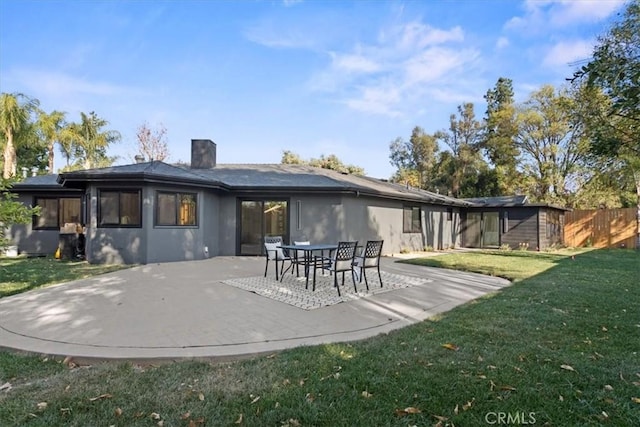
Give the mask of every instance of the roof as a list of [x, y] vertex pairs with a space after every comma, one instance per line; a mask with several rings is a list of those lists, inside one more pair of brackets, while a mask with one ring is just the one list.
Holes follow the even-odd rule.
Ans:
[[496, 208], [503, 207], [546, 207], [561, 210], [570, 211], [571, 209], [547, 203], [529, 203], [526, 195], [514, 195], [512, 196], [482, 197], [478, 198], [466, 198], [465, 200], [473, 203], [473, 207], [492, 207]]
[[12, 185], [12, 190], [31, 191], [43, 191], [41, 190], [50, 191], [55, 190], [64, 191], [68, 190], [57, 181], [58, 175], [52, 174], [45, 175], [39, 175], [27, 177], [23, 180]]
[[511, 196], [483, 197], [473, 198], [465, 198], [465, 200], [478, 204], [485, 206], [503, 207], [514, 206], [524, 206], [527, 202], [527, 195], [513, 195]]
[[221, 191], [251, 192], [260, 191], [283, 191], [295, 193], [312, 192], [318, 193], [327, 192], [351, 193], [356, 195], [370, 196], [453, 206], [471, 206], [471, 202], [441, 195], [423, 190], [368, 177], [343, 173], [331, 170], [304, 165], [278, 164], [221, 164], [209, 169], [196, 169], [185, 166], [170, 165], [160, 161], [153, 161], [126, 165], [62, 173], [57, 182], [65, 187], [79, 188], [85, 186], [87, 182], [108, 182], [112, 183], [137, 181], [178, 184], [217, 189]]

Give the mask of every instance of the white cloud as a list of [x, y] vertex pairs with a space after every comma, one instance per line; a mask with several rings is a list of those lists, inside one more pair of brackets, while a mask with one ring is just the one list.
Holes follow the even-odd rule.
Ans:
[[336, 69], [352, 73], [371, 73], [380, 70], [381, 66], [376, 61], [361, 54], [340, 54], [332, 53], [333, 62], [332, 64]]
[[567, 66], [571, 62], [587, 58], [591, 56], [593, 50], [594, 42], [585, 40], [576, 40], [572, 41], [563, 41], [558, 43], [551, 47], [544, 57], [543, 64], [549, 67]]
[[394, 107], [401, 102], [402, 96], [398, 87], [391, 85], [387, 87], [377, 86], [362, 87], [359, 93], [355, 97], [345, 100], [344, 104], [350, 108], [362, 112], [393, 117], [397, 117], [401, 115], [400, 111]]
[[506, 37], [500, 37], [496, 42], [496, 46], [495, 44], [496, 49], [503, 49], [509, 46], [510, 43], [508, 38]]
[[543, 31], [550, 26], [557, 28], [561, 28], [581, 24], [598, 22], [607, 18], [621, 7], [625, 2], [625, 0], [608, 0], [604, 1], [582, 0], [527, 0], [524, 5], [525, 11], [524, 16], [516, 16], [510, 19], [505, 25], [505, 29], [538, 33]]
[[108, 96], [117, 95], [125, 93], [131, 93], [130, 89], [106, 82], [92, 81], [62, 73], [25, 69], [15, 70], [11, 73], [15, 80], [20, 82], [21, 85], [34, 93], [42, 94], [39, 96], [61, 96], [68, 97], [80, 95], [91, 95]]

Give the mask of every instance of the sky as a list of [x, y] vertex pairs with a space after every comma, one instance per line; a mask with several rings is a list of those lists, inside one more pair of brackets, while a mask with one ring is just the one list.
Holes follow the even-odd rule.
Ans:
[[[43, 111], [66, 111], [68, 121], [80, 121], [80, 112], [93, 112], [110, 123], [106, 129], [120, 131], [123, 140], [109, 148], [109, 155], [119, 157], [115, 164], [130, 164], [136, 152], [136, 129], [146, 122], [151, 129], [166, 128], [170, 155], [168, 162], [190, 161], [190, 139], [211, 139], [216, 143], [218, 163], [279, 163], [286, 149], [306, 159], [335, 154], [345, 163], [363, 167], [368, 176], [387, 179], [396, 171], [389, 161], [389, 143], [399, 137], [408, 140], [415, 125], [431, 133], [448, 127], [449, 118], [463, 102], [474, 102], [477, 119], [485, 114], [484, 94], [502, 77], [512, 78], [516, 101], [522, 101], [545, 83], [560, 87], [591, 54], [596, 43], [624, 7], [622, 0], [487, 0], [377, 1], [301, 0], [176, 1], [0, 0], [0, 92], [21, 93], [39, 100]], [[63, 166], [60, 154], [56, 153], [56, 168]]]

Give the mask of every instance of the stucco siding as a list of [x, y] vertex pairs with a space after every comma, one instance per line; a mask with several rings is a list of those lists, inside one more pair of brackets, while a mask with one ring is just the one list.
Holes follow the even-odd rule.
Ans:
[[237, 200], [236, 196], [231, 196], [225, 195], [218, 198], [218, 216], [218, 246], [216, 255], [225, 256], [231, 256], [236, 255], [237, 216]]

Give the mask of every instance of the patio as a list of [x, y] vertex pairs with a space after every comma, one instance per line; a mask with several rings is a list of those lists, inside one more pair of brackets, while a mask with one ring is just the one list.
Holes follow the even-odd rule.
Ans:
[[[418, 322], [508, 285], [506, 280], [474, 274], [401, 264], [392, 258], [382, 258], [384, 288], [380, 288], [377, 279], [370, 281], [371, 292], [367, 292], [364, 283], [358, 285], [359, 294], [355, 294], [349, 277], [344, 287], [343, 297], [339, 299], [328, 276], [321, 279], [315, 292], [304, 290], [304, 284], [293, 276], [280, 283], [269, 277], [264, 281], [264, 257], [218, 257], [207, 260], [145, 265], [96, 277], [62, 284], [0, 299], [0, 342], [2, 346], [31, 352], [88, 358], [126, 359], [233, 358], [299, 346], [362, 339]], [[305, 296], [311, 303], [306, 309], [291, 301], [293, 294]], [[269, 286], [279, 287], [282, 295], [269, 291]]]

